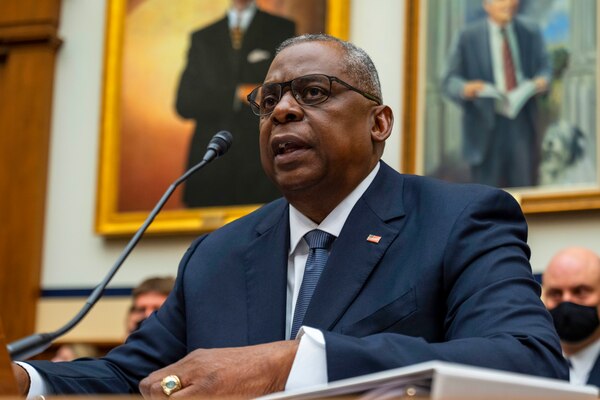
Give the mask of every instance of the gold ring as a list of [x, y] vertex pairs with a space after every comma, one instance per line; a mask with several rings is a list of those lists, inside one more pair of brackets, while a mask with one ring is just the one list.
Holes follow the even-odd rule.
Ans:
[[178, 391], [182, 389], [181, 381], [177, 375], [170, 375], [166, 377], [161, 381], [161, 386], [163, 391], [165, 395], [169, 396], [173, 393]]

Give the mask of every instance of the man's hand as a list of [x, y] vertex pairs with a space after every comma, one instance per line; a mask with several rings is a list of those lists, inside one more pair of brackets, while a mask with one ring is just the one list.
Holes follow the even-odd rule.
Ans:
[[16, 363], [12, 363], [13, 373], [17, 382], [18, 393], [22, 395], [27, 395], [30, 385], [30, 379], [28, 374], [25, 369]]
[[548, 89], [548, 83], [545, 77], [537, 77], [534, 79], [534, 83], [536, 88], [536, 93], [546, 92]]
[[465, 83], [463, 90], [463, 94], [464, 98], [468, 99], [472, 99], [476, 97], [477, 97], [478, 93], [484, 88], [485, 82], [480, 80], [476, 80], [472, 81], [469, 81]]
[[177, 375], [181, 382], [182, 389], [171, 394], [171, 398], [202, 396], [237, 396], [245, 398], [255, 397], [266, 394], [283, 390], [285, 385], [299, 345], [299, 341], [282, 341], [252, 346], [233, 348], [205, 349], [197, 349], [179, 361], [153, 373], [140, 382], [139, 390], [145, 398], [166, 398], [161, 387], [161, 381], [169, 375]]

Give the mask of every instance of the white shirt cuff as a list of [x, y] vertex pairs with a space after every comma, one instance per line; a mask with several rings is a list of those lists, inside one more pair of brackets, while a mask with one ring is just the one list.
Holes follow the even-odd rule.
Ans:
[[[316, 385], [325, 384], [328, 382], [325, 346], [325, 340], [321, 331], [317, 329], [304, 326], [298, 332], [297, 338], [300, 338], [300, 343], [285, 388], [287, 390], [302, 388]], [[34, 399], [37, 396], [49, 394], [47, 384], [37, 370], [29, 364], [21, 362], [16, 362], [26, 370], [29, 375], [30, 381], [30, 387], [27, 396], [28, 400]]]
[[29, 390], [27, 394], [27, 399], [30, 400], [36, 399], [38, 396], [50, 394], [46, 383], [42, 377], [36, 369], [27, 363], [16, 361], [16, 363], [25, 369], [29, 376], [30, 380], [30, 386]]
[[326, 352], [325, 351], [325, 341], [324, 336], [320, 330], [313, 328], [302, 326], [300, 329], [296, 338], [300, 338], [300, 342], [289, 376], [284, 390], [298, 389], [316, 385], [326, 384], [328, 382]]

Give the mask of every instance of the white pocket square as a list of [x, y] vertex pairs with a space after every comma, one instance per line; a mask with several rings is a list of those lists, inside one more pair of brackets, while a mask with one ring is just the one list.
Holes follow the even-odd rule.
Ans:
[[270, 58], [271, 54], [269, 51], [261, 49], [254, 49], [249, 53], [247, 57], [247, 61], [250, 63], [256, 63]]

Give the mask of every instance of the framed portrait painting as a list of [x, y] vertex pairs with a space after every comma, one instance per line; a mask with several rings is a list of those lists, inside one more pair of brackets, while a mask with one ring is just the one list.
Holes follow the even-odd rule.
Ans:
[[225, 129], [233, 134], [233, 144], [227, 154], [197, 172], [176, 190], [148, 231], [155, 233], [195, 233], [213, 230], [278, 197], [279, 193], [261, 170], [258, 148], [258, 117], [252, 114], [246, 99], [247, 94], [262, 82], [278, 45], [284, 40], [296, 34], [326, 32], [344, 39], [348, 36], [349, 5], [346, 0], [115, 0], [107, 2], [107, 18], [100, 161], [97, 200], [96, 231], [104, 235], [127, 235], [137, 229], [169, 186], [188, 169], [200, 162], [213, 135]]
[[526, 213], [600, 209], [600, 140], [598, 132], [598, 11], [596, 0], [407, 0], [405, 72], [404, 130], [402, 168], [404, 172], [430, 176], [454, 182], [472, 182], [501, 187], [513, 194]]

